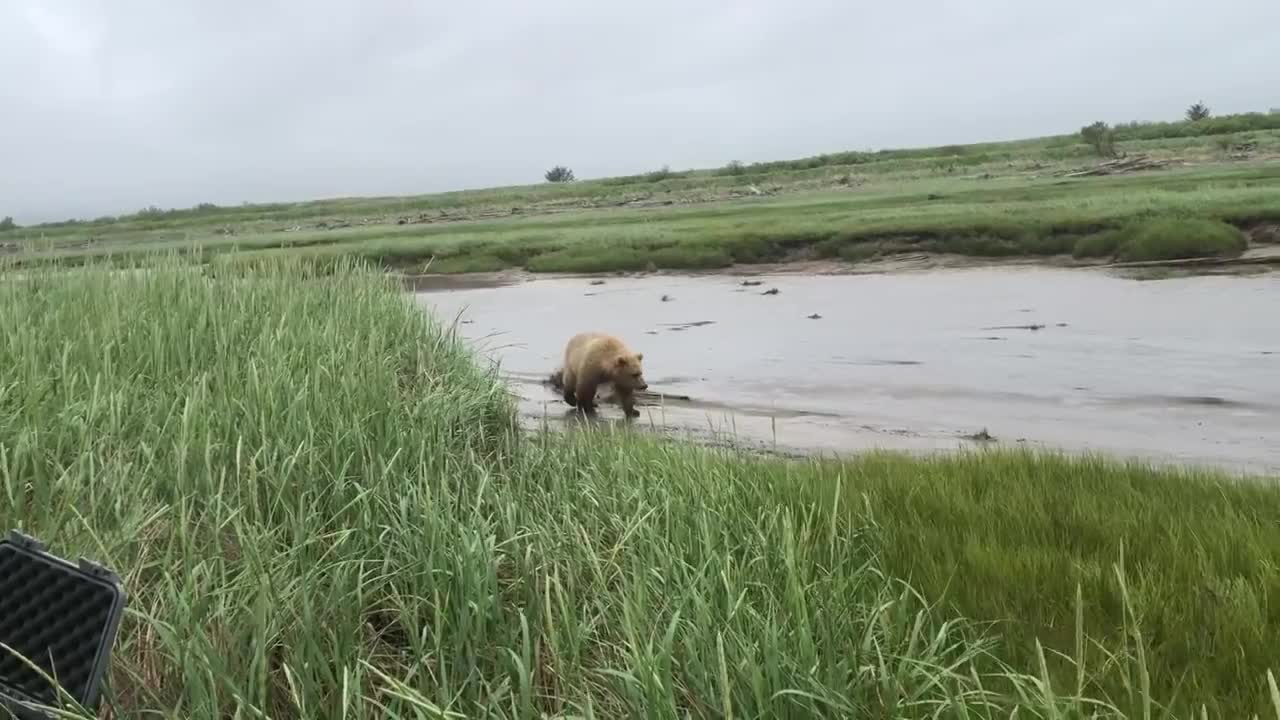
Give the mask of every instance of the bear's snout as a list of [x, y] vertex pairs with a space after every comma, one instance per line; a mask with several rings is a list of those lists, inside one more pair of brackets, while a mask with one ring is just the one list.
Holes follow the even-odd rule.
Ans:
[[646, 382], [642, 380], [639, 385], [638, 388], [640, 390], [647, 390], [648, 386]]

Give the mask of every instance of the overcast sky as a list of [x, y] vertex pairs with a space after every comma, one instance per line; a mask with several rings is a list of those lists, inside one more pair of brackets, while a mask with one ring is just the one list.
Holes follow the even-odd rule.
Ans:
[[1280, 107], [1280, 0], [1223, 0], [1215, 7], [1200, 0], [843, 0], [529, 0], [364, 0], [0, 0], [0, 214], [31, 222], [212, 202], [223, 204], [347, 195], [398, 194], [539, 181], [547, 166], [566, 163], [582, 178], [670, 167], [680, 169], [844, 150], [1005, 139], [1074, 130], [1088, 121], [1177, 118], [1189, 103], [1202, 99], [1219, 113]]

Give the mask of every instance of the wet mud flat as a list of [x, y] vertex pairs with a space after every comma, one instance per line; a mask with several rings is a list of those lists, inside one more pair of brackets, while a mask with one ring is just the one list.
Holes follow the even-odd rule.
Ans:
[[[1280, 277], [1193, 277], [1141, 282], [1096, 270], [1017, 267], [948, 269], [927, 272], [833, 275], [779, 274], [523, 279], [506, 282], [440, 284], [414, 293], [419, 303], [456, 328], [478, 352], [496, 361], [520, 402], [521, 417], [532, 427], [564, 428], [583, 422], [614, 424], [690, 439], [793, 454], [841, 454], [874, 448], [926, 452], [1001, 445], [1102, 453], [1157, 462], [1212, 466], [1243, 472], [1280, 473], [1280, 320]], [[549, 382], [569, 337], [582, 330], [611, 331], [642, 352], [651, 392], [640, 398], [641, 418], [629, 423], [607, 398], [596, 418], [582, 418]]]

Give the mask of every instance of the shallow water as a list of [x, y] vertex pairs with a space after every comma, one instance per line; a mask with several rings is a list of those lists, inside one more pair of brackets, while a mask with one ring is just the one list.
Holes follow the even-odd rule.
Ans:
[[[642, 409], [641, 425], [699, 432], [733, 432], [737, 440], [803, 452], [871, 449], [933, 450], [974, 444], [965, 437], [985, 429], [1000, 443], [1099, 452], [1257, 472], [1280, 472], [1280, 276], [1204, 277], [1137, 282], [1090, 270], [996, 268], [879, 275], [671, 276], [632, 278], [536, 280], [502, 287], [465, 287], [416, 293], [416, 297], [446, 322], [459, 318], [459, 331], [484, 353], [500, 361], [528, 419], [564, 420], [569, 409], [541, 381], [558, 366], [564, 344], [573, 333], [591, 329], [618, 334], [643, 353], [650, 390], [692, 398]], [[615, 406], [603, 406], [602, 416], [622, 416]]]

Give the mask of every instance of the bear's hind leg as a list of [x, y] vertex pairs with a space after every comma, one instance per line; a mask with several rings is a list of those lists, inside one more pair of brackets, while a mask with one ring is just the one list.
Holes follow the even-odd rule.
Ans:
[[597, 386], [597, 382], [591, 377], [578, 378], [575, 391], [578, 406], [585, 412], [593, 412], [595, 409], [595, 397]]
[[562, 396], [566, 404], [572, 407], [576, 407], [578, 403], [576, 395], [576, 376], [566, 367], [562, 374]]

